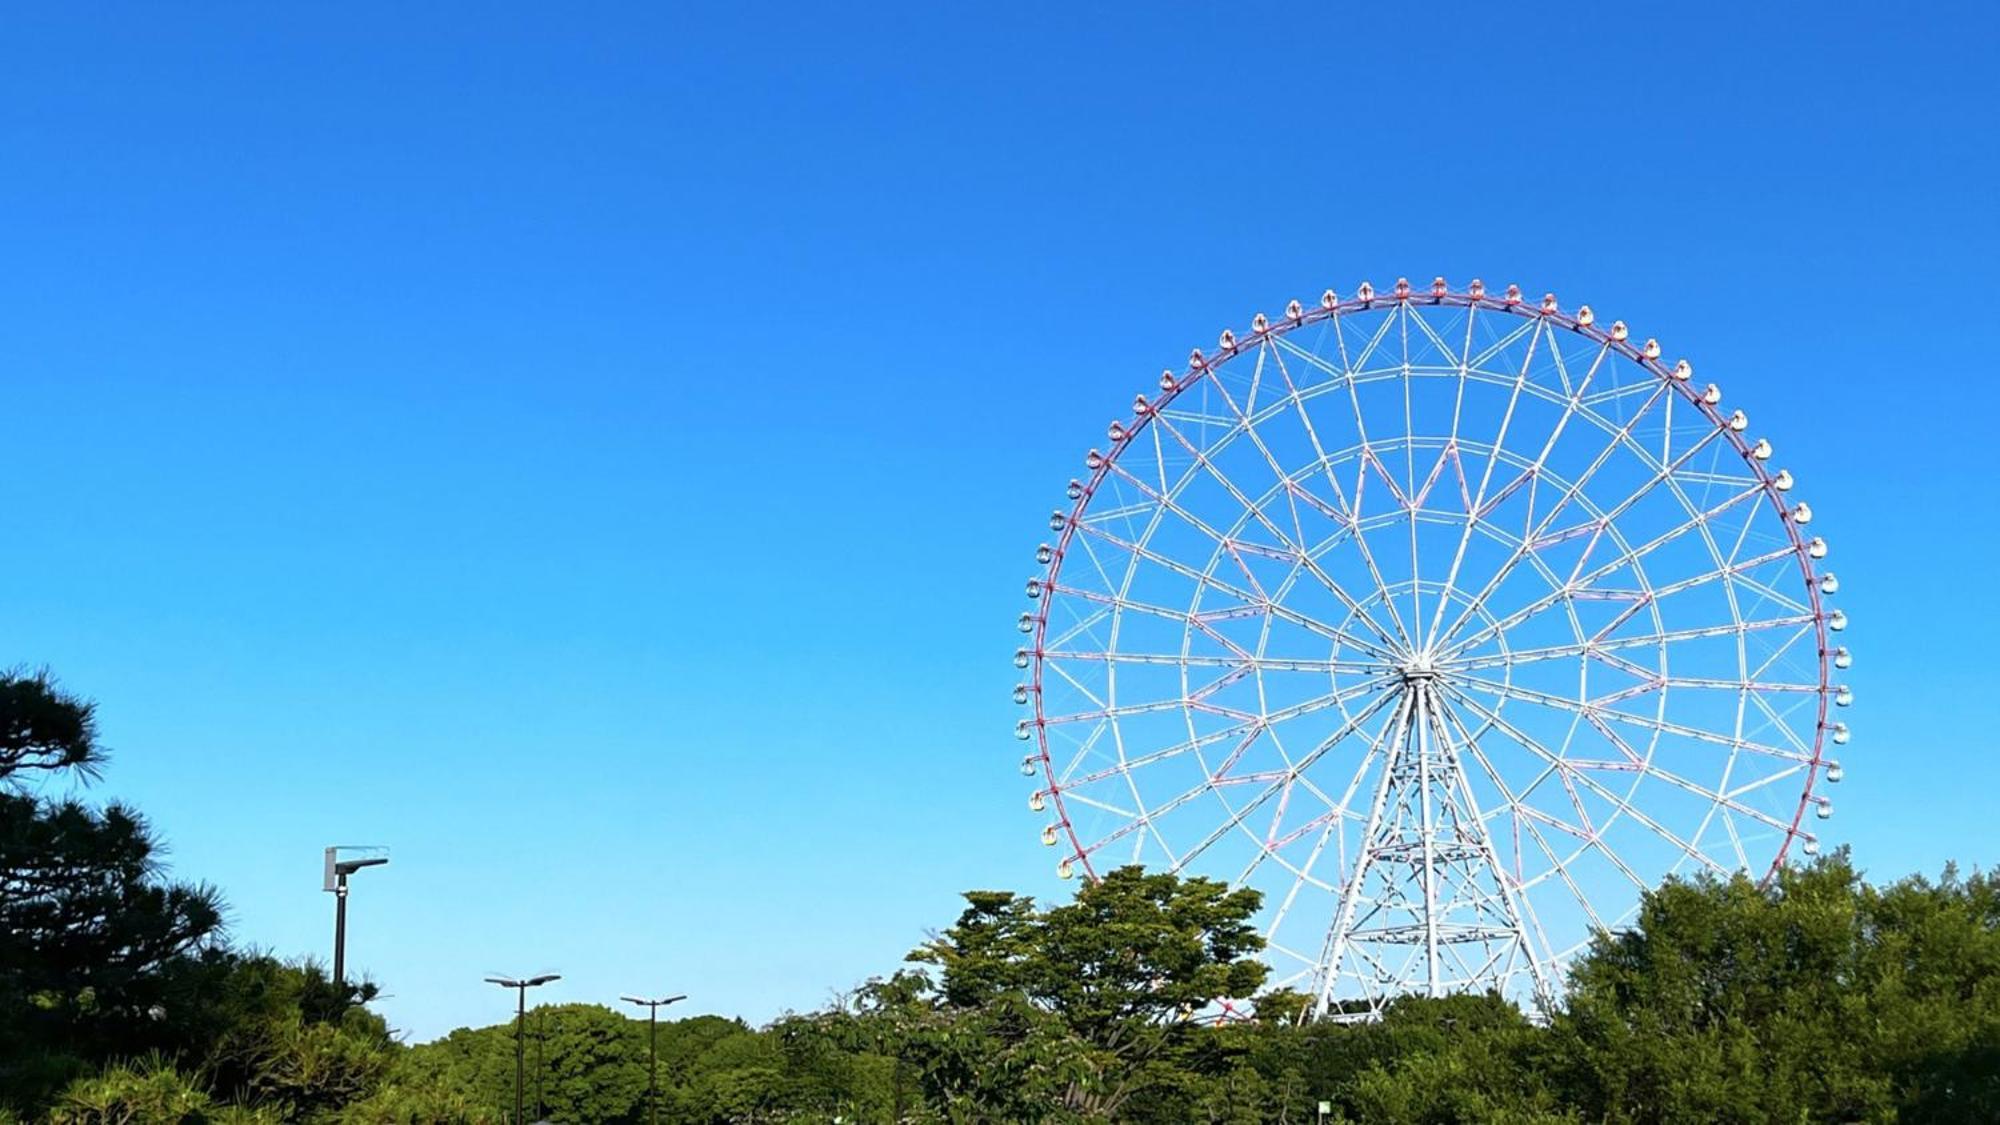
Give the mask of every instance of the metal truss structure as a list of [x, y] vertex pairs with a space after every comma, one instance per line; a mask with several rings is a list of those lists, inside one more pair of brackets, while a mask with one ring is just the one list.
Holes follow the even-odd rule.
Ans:
[[1832, 815], [1819, 786], [1842, 776], [1825, 751], [1849, 737], [1833, 716], [1852, 696], [1834, 677], [1851, 659], [1831, 638], [1846, 625], [1807, 504], [1718, 388], [1591, 310], [1437, 282], [1291, 304], [1278, 319], [1260, 315], [1134, 401], [1053, 514], [1020, 622], [1022, 772], [1040, 780], [1030, 800], [1065, 878], [1130, 863], [1218, 877], [1260, 889], [1273, 984], [1309, 990], [1322, 1017], [1366, 1019], [1397, 994], [1494, 989], [1529, 1004], [1559, 986], [1563, 962], [1596, 932], [1628, 921], [1642, 891], [1670, 873], [1774, 872], [1793, 846], [1818, 851], [1804, 817]]

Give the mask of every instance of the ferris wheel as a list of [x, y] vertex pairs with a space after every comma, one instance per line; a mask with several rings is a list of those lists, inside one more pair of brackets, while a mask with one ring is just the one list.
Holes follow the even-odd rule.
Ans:
[[1062, 876], [1091, 878], [1125, 864], [1228, 879], [1260, 890], [1272, 984], [1308, 991], [1322, 1016], [1363, 1019], [1396, 995], [1492, 989], [1528, 1002], [1559, 988], [1563, 963], [1599, 930], [1619, 928], [1664, 875], [1772, 873], [1793, 849], [1818, 851], [1810, 820], [1833, 815], [1822, 785], [1842, 779], [1830, 747], [1847, 742], [1844, 613], [1828, 604], [1838, 585], [1791, 475], [1717, 386], [1591, 309], [1438, 281], [1371, 288], [1257, 317], [1134, 400], [1052, 513], [1020, 620], [1022, 772], [1039, 780], [1029, 799]]

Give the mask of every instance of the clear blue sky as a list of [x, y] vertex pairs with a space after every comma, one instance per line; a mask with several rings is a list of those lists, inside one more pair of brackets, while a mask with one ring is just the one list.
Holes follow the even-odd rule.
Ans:
[[10, 549], [0, 553], [0, 660], [50, 667], [100, 702], [115, 761], [96, 793], [137, 801], [172, 843], [174, 870], [225, 888], [238, 937], [289, 954], [326, 952], [332, 901], [318, 891], [318, 850], [331, 841], [392, 844], [395, 863], [357, 881], [351, 959], [386, 985], [385, 1012], [417, 1038], [505, 1016], [487, 972], [562, 970], [548, 999], [611, 1000], [624, 990], [692, 992], [691, 1008], [765, 1018], [892, 967], [971, 885], [1056, 890], [1010, 738], [1013, 619], [1047, 511], [1107, 421], [1195, 343], [1329, 285], [1480, 276], [1591, 303], [1696, 360], [1776, 441], [1833, 546], [1860, 693], [1833, 833], [1878, 875], [1996, 859], [1992, 605], [2000, 150], [1993, 10], [1664, 5], [1641, 17], [1576, 6], [655, 6], [94, 7], [13, 4], [0, 40], [0, 382]]

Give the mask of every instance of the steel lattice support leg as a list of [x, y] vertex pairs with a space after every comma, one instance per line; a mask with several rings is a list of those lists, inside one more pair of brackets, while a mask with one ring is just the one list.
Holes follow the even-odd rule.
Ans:
[[1538, 995], [1546, 993], [1544, 970], [1513, 883], [1501, 866], [1460, 761], [1431, 672], [1415, 669], [1406, 675], [1392, 726], [1376, 749], [1381, 771], [1355, 866], [1344, 888], [1318, 973], [1317, 1012], [1335, 1018], [1366, 1018], [1378, 1012], [1388, 996], [1410, 991], [1438, 996], [1526, 973]]

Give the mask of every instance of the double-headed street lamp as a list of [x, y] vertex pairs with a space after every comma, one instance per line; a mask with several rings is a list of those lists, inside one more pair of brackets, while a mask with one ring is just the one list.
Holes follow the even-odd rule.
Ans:
[[501, 977], [487, 977], [486, 981], [502, 987], [517, 989], [517, 1063], [514, 1122], [518, 1125], [522, 1125], [525, 1058], [524, 1045], [525, 1005], [525, 993], [527, 989], [561, 979], [559, 974], [545, 974], [525, 979], [512, 979]]
[[662, 1007], [687, 998], [684, 994], [658, 999], [649, 999], [623, 995], [622, 1000], [649, 1008], [649, 1076], [648, 1095], [649, 1119], [652, 1125], [657, 1125], [656, 1077], [657, 1073], [657, 1010]]

